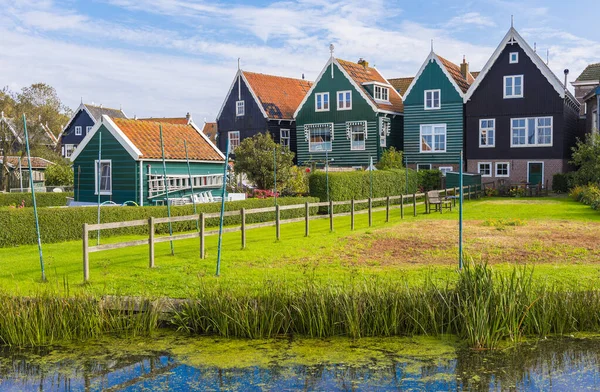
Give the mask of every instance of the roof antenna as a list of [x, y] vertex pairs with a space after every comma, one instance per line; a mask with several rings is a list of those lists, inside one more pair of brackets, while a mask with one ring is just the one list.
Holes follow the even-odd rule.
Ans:
[[511, 15], [511, 28], [514, 28], [514, 15]]

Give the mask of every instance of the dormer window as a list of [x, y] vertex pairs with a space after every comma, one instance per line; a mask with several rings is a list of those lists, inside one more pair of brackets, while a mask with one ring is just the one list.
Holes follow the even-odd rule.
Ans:
[[424, 95], [424, 108], [425, 110], [429, 110], [440, 109], [441, 107], [441, 100], [440, 98], [441, 94], [441, 90], [437, 89], [438, 90], [425, 90]]
[[238, 101], [236, 101], [236, 116], [244, 116], [245, 114], [245, 102], [242, 100]]
[[389, 102], [389, 88], [377, 85], [374, 85], [374, 99], [377, 101], [382, 101]]
[[514, 64], [518, 63], [519, 59], [519, 53], [517, 52], [511, 52], [509, 55], [509, 62], [510, 64]]

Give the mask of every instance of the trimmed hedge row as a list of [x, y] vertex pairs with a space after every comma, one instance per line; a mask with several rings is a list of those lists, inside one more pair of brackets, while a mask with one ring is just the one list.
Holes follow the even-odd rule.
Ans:
[[570, 172], [566, 173], [557, 173], [553, 175], [552, 190], [557, 193], [568, 193], [576, 185], [575, 172]]
[[[329, 195], [331, 200], [338, 201], [366, 199], [370, 197], [371, 183], [371, 173], [368, 171], [352, 171], [350, 172], [335, 172], [329, 173]], [[374, 198], [398, 195], [406, 193], [406, 173], [405, 169], [396, 169], [392, 170], [380, 170], [372, 172], [373, 184], [372, 186]], [[309, 192], [310, 196], [317, 197], [322, 201], [327, 201], [327, 182], [326, 173], [321, 171], [310, 174], [309, 181]], [[417, 192], [418, 174], [413, 169], [408, 169], [408, 193], [411, 194]], [[340, 212], [349, 211], [349, 206], [336, 206], [334, 212]], [[366, 207], [357, 205], [355, 209], [361, 209]], [[374, 203], [375, 207], [383, 203]], [[397, 199], [394, 203], [398, 203]]]
[[[82, 235], [82, 227], [84, 223], [92, 224], [97, 223], [97, 207], [69, 207], [67, 208], [43, 208], [38, 210], [42, 241], [44, 243], [53, 243], [81, 239]], [[33, 208], [0, 210], [0, 243], [0, 247], [8, 247], [12, 246], [37, 243], [37, 237], [34, 223]], [[101, 223], [116, 222], [167, 216], [167, 210], [165, 206], [151, 207], [107, 207], [101, 208]], [[227, 202], [224, 207], [227, 211], [268, 207], [275, 205], [273, 199], [249, 199], [242, 201]], [[102, 237], [133, 234], [148, 235], [148, 226], [143, 226], [101, 231]], [[249, 224], [275, 220], [275, 212], [267, 213], [247, 214], [245, 221]], [[317, 198], [291, 197], [278, 198], [278, 205], [304, 204], [306, 202], [318, 202]], [[172, 216], [193, 215], [193, 205], [185, 206], [175, 206], [171, 208]], [[195, 221], [173, 223], [173, 232], [187, 231], [196, 229]], [[220, 212], [220, 203], [197, 204], [197, 212]], [[304, 216], [304, 208], [281, 211], [281, 218], [286, 219]], [[240, 224], [241, 216], [231, 216], [224, 219], [225, 225]], [[168, 224], [156, 225], [156, 232], [161, 234], [168, 233]], [[206, 219], [206, 227], [216, 227], [219, 223], [218, 218]], [[311, 208], [311, 214], [316, 214], [318, 208]], [[94, 231], [89, 237], [96, 236]]]
[[[58, 193], [50, 192], [36, 192], [36, 203], [38, 207], [62, 206], [66, 206], [66, 197], [73, 197], [74, 193], [72, 192], [62, 192]], [[32, 207], [33, 205], [32, 197], [31, 193], [22, 193], [0, 193], [0, 207], [11, 206], [20, 206], [23, 201], [25, 202], [25, 207]]]

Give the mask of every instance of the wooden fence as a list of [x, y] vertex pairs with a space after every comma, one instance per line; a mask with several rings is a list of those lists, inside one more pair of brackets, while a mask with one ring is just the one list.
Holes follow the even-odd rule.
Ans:
[[[399, 208], [401, 220], [403, 219], [407, 208], [412, 209], [413, 216], [417, 216], [417, 206], [426, 204], [425, 193], [410, 194], [358, 200], [321, 202], [259, 208], [247, 210], [243, 208], [239, 210], [224, 212], [224, 216], [240, 216], [241, 220], [240, 226], [223, 228], [223, 233], [241, 232], [241, 249], [246, 248], [246, 231], [251, 229], [274, 226], [277, 241], [281, 239], [281, 224], [305, 221], [305, 236], [308, 237], [310, 232], [310, 221], [317, 219], [329, 219], [330, 231], [334, 231], [334, 217], [350, 216], [351, 231], [355, 229], [355, 215], [367, 213], [369, 227], [373, 226], [372, 216], [373, 212], [386, 211], [386, 222], [389, 222], [392, 206]], [[205, 237], [219, 234], [219, 229], [206, 230], [206, 219], [221, 217], [219, 212], [182, 216], [158, 218], [151, 217], [147, 219], [96, 224], [83, 224], [83, 261], [84, 281], [89, 281], [89, 254], [95, 252], [144, 245], [149, 245], [149, 267], [153, 268], [155, 264], [155, 244], [172, 241], [199, 238], [199, 252], [201, 260], [205, 258]], [[105, 244], [93, 246], [89, 246], [89, 233], [93, 231], [141, 226], [148, 226], [148, 238], [131, 241]], [[156, 236], [155, 224], [197, 221], [198, 225], [198, 232], [162, 236]], [[275, 220], [261, 223], [246, 224], [246, 217], [250, 214], [262, 213], [275, 212]], [[464, 197], [469, 200], [482, 194], [484, 188], [477, 186], [464, 186]], [[281, 219], [280, 214], [282, 210], [304, 209], [304, 216], [299, 218]], [[328, 213], [324, 215], [310, 215], [310, 207], [328, 207]], [[439, 192], [444, 195], [457, 195], [459, 187], [443, 189]], [[334, 206], [350, 205], [350, 212], [334, 213]], [[368, 204], [366, 209], [356, 209], [356, 204]], [[383, 207], [373, 208], [373, 203], [384, 203]], [[398, 199], [397, 205], [392, 203]]]

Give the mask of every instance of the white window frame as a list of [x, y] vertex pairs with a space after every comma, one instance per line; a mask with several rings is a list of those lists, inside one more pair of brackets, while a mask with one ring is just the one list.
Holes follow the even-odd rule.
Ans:
[[[432, 90], [425, 90], [424, 93], [424, 110], [436, 110], [441, 109], [441, 89], [434, 89]], [[431, 93], [431, 106], [429, 106], [427, 102], [428, 100], [427, 95]], [[438, 104], [436, 107], [435, 102], [435, 96], [436, 92], [438, 95]]]
[[384, 102], [389, 102], [389, 88], [384, 86], [381, 86], [377, 84], [373, 84], [373, 96], [375, 100], [375, 101]]
[[[334, 127], [333, 123], [318, 123], [316, 124], [309, 124], [305, 125], [305, 139], [308, 143], [309, 152], [314, 152], [316, 153], [321, 152], [332, 151], [334, 136]], [[330, 148], [328, 149], [316, 149], [312, 146], [317, 145], [322, 145], [328, 142], [314, 142], [316, 143], [311, 142], [311, 133], [315, 128], [328, 127], [330, 132], [330, 142], [329, 140]]]
[[[326, 112], [330, 110], [331, 103], [330, 101], [329, 92], [324, 92], [320, 93], [316, 93], [315, 96], [315, 111], [318, 112]], [[321, 98], [322, 108], [319, 109], [319, 98]], [[325, 97], [327, 97], [327, 108], [325, 108]]]
[[[528, 117], [510, 118], [510, 136], [511, 148], [536, 147], [552, 147], [553, 143], [553, 116], [542, 116], [538, 117]], [[538, 119], [546, 119], [548, 118], [550, 119], [550, 127], [551, 131], [550, 136], [550, 143], [542, 144], [538, 143], [539, 129], [544, 127], [538, 126]], [[514, 140], [513, 133], [514, 129], [513, 122], [516, 120], [525, 120], [525, 144], [514, 144]], [[529, 131], [529, 120], [532, 120], [533, 118], [535, 126], [534, 135], [534, 143], [530, 144], [528, 139]]]
[[[290, 149], [290, 138], [291, 134], [290, 133], [290, 129], [281, 128], [280, 131], [280, 142], [281, 146], [286, 147], [284, 148]], [[287, 136], [284, 136], [284, 133], [287, 132]], [[284, 140], [286, 140], [285, 144], [284, 141]]]
[[[493, 167], [492, 162], [478, 162], [477, 167], [478, 165], [478, 173], [481, 174], [481, 177], [492, 177], [493, 169]], [[489, 174], [486, 175], [481, 173], [481, 166], [483, 165], [489, 165]]]
[[86, 126], [86, 135], [92, 130], [93, 126]]
[[[342, 91], [337, 91], [336, 96], [337, 98], [336, 102], [338, 112], [339, 111], [347, 110], [351, 110], [352, 108], [352, 91], [350, 90], [346, 90]], [[342, 106], [340, 106], [340, 95], [341, 93], [343, 98], [343, 102]], [[349, 94], [349, 100], [346, 100], [346, 95]]]
[[446, 173], [448, 172], [452, 172], [454, 170], [452, 166], [441, 166], [437, 168], [439, 169], [442, 174], [443, 177], [446, 177]]
[[[99, 171], [99, 163], [100, 161], [100, 165], [108, 163], [109, 165], [109, 180], [110, 190], [100, 190], [100, 195], [112, 195], [112, 179], [113, 181], [112, 174], [112, 160], [108, 159], [103, 159], [99, 161], [95, 160], [94, 169], [94, 173], [95, 195], [98, 195], [99, 191], [99, 181], [98, 177]], [[102, 173], [99, 174], [102, 176]]]
[[75, 151], [76, 145], [72, 144], [67, 144], [63, 145], [63, 156], [66, 158], [70, 158], [70, 157], [73, 153]]
[[[509, 55], [509, 63], [511, 64], [515, 64], [519, 62], [519, 52], [510, 52]], [[515, 56], [514, 58], [513, 60], [513, 56]]]
[[[480, 119], [479, 122], [479, 147], [482, 148], [493, 148], [495, 147], [496, 135], [496, 122], [495, 118], [492, 118], [488, 119]], [[484, 129], [482, 125], [483, 121], [491, 121], [495, 122], [493, 127], [489, 127], [489, 125], [485, 128]], [[486, 130], [486, 140], [488, 144], [485, 144], [485, 145], [481, 143], [482, 139], [482, 131]], [[489, 135], [489, 131], [493, 131], [493, 143], [489, 144]]]
[[82, 126], [75, 126], [75, 136], [81, 136], [82, 134]]
[[[417, 172], [421, 170], [432, 170], [432, 164], [427, 164], [417, 163], [416, 168]], [[427, 169], [423, 168], [420, 168], [420, 166], [428, 166], [428, 168]]]
[[379, 140], [380, 147], [387, 147], [387, 138], [390, 134], [391, 128], [391, 122], [389, 121], [385, 121], [383, 117], [382, 117], [380, 121]]
[[[241, 141], [240, 131], [229, 131], [227, 135], [228, 135], [229, 147], [230, 152], [232, 152], [240, 145]], [[234, 145], [233, 141], [234, 141], [238, 142]]]
[[[508, 162], [495, 162], [494, 167], [494, 171], [495, 177], [501, 178], [504, 177], [510, 177], [510, 163]], [[499, 165], [504, 165], [504, 163], [507, 167], [507, 174], [498, 174], [498, 171]]]
[[237, 101], [236, 102], [236, 117], [241, 117], [245, 115], [245, 101], [243, 100], [239, 100]]
[[[447, 124], [420, 124], [420, 132], [419, 145], [420, 153], [445, 153], [447, 150]], [[428, 151], [423, 150], [423, 127], [431, 127], [432, 131], [432, 150]], [[436, 150], [435, 147], [435, 134], [436, 136], [435, 129], [440, 128], [443, 127], [444, 129], [444, 150]]]
[[[362, 151], [366, 150], [367, 136], [367, 121], [362, 121], [358, 122], [346, 122], [348, 137], [349, 135], [351, 151]], [[355, 148], [353, 142], [353, 138], [355, 134], [362, 134], [364, 135], [362, 147], [360, 148]], [[364, 130], [354, 132], [353, 128], [355, 126], [362, 126]]]
[[[523, 98], [524, 96], [524, 75], [508, 75], [503, 77], [503, 97], [504, 99], [508, 99]], [[521, 80], [521, 91], [520, 95], [514, 94], [515, 87], [515, 78], [520, 78]], [[509, 96], [506, 91], [507, 82], [508, 78], [512, 80], [512, 92]]]

